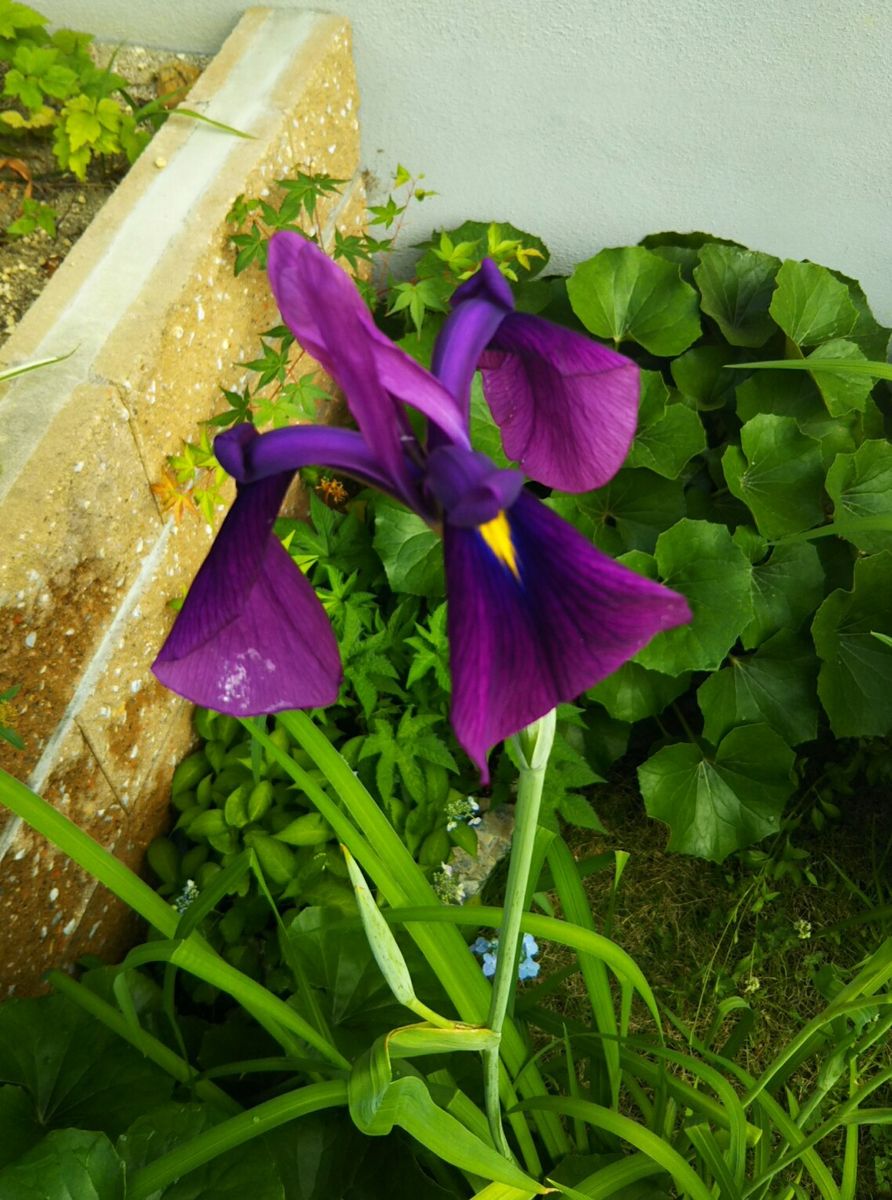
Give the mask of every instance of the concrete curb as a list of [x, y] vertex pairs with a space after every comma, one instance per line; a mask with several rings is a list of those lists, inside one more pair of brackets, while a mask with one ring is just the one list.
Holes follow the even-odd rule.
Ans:
[[[256, 355], [258, 333], [279, 321], [264, 278], [254, 270], [234, 279], [225, 216], [238, 193], [263, 194], [291, 170], [320, 171], [352, 181], [340, 202], [322, 213], [328, 229], [356, 230], [365, 212], [362, 183], [358, 176], [358, 109], [348, 23], [337, 17], [289, 10], [250, 9], [189, 95], [187, 106], [254, 136], [243, 140], [183, 118], [169, 120], [119, 187], [4, 347], [4, 365], [77, 349], [67, 361], [20, 378], [0, 390], [0, 687], [23, 684], [13, 721], [26, 742], [25, 753], [0, 747], [0, 764], [33, 786], [133, 866], [166, 818], [170, 770], [190, 744], [189, 708], [164, 691], [147, 670], [173, 618], [166, 602], [183, 591], [210, 544], [211, 530], [195, 523], [176, 526], [160, 512], [150, 491], [165, 462], [217, 407], [220, 387], [238, 388], [244, 377], [243, 361]], [[129, 928], [121, 908], [63, 857], [14, 819], [0, 827], [0, 993], [34, 989], [43, 970], [89, 951], [112, 953]]]

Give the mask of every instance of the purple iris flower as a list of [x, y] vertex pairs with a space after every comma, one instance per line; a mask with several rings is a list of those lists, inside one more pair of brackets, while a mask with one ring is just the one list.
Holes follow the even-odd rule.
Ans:
[[[309, 465], [329, 467], [391, 494], [443, 532], [453, 688], [451, 718], [458, 740], [486, 778], [489, 748], [608, 676], [659, 632], [691, 619], [685, 598], [609, 559], [527, 490], [520, 470], [504, 470], [471, 448], [468, 433], [471, 382], [478, 368], [508, 455], [538, 482], [575, 492], [601, 486], [616, 473], [628, 452], [637, 418], [638, 372], [634, 363], [610, 349], [532, 315], [514, 312], [511, 289], [489, 260], [455, 294], [428, 372], [380, 332], [349, 276], [314, 244], [295, 234], [281, 231], [269, 243], [269, 276], [282, 316], [302, 346], [342, 388], [359, 431], [302, 425], [259, 435], [251, 425], [239, 425], [217, 436], [214, 453], [238, 483], [238, 495], [152, 669], [161, 682], [196, 703], [239, 717], [334, 703], [342, 679], [337, 643], [315, 592], [272, 532], [278, 511], [295, 471]], [[408, 403], [427, 418], [427, 438], [419, 442], [404, 410]]]

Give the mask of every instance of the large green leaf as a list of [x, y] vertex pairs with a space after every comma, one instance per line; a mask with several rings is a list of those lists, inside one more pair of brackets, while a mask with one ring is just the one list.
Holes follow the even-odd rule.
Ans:
[[607, 249], [577, 266], [566, 285], [573, 310], [586, 328], [599, 337], [612, 339], [617, 343], [631, 338], [655, 355], [668, 356], [680, 354], [701, 335], [697, 292], [681, 279], [678, 267], [646, 249], [639, 246]]
[[812, 635], [822, 664], [819, 675], [818, 692], [836, 736], [882, 736], [892, 729], [892, 649], [873, 636], [873, 631], [892, 635], [892, 553], [887, 551], [856, 561], [852, 591], [837, 589], [828, 596], [818, 610], [812, 625]]
[[715, 751], [702, 749], [688, 742], [662, 748], [638, 769], [639, 783], [648, 813], [670, 827], [669, 849], [721, 862], [729, 854], [778, 830], [783, 807], [794, 786], [792, 772], [795, 756], [781, 737], [763, 724], [739, 726], [724, 737]]
[[656, 544], [655, 555], [661, 578], [670, 587], [687, 597], [694, 617], [689, 624], [661, 633], [635, 657], [635, 661], [644, 667], [670, 676], [693, 670], [716, 670], [754, 612], [750, 592], [751, 564], [724, 526], [684, 518], [660, 536]]
[[125, 1190], [124, 1165], [105, 1134], [74, 1129], [52, 1131], [15, 1163], [0, 1171], [0, 1196], [13, 1200], [124, 1200]]
[[740, 433], [742, 450], [731, 444], [722, 455], [722, 467], [730, 492], [748, 506], [761, 533], [769, 539], [809, 529], [821, 522], [824, 515], [821, 502], [824, 473], [821, 448], [818, 442], [802, 434], [793, 418], [762, 414], [745, 423]]
[[754, 566], [752, 574], [752, 593], [754, 616], [744, 629], [741, 636], [744, 648], [753, 649], [781, 630], [795, 631], [817, 607], [824, 595], [824, 574], [817, 548], [810, 541], [776, 545], [766, 560]]
[[445, 586], [442, 547], [440, 540], [422, 518], [394, 502], [378, 498], [375, 505], [375, 531], [373, 544], [383, 563], [390, 588], [396, 592], [438, 598], [444, 596]]
[[0, 1168], [17, 1159], [44, 1137], [45, 1130], [38, 1119], [29, 1095], [20, 1087], [10, 1085], [0, 1087]]
[[697, 690], [698, 702], [704, 718], [704, 736], [715, 745], [730, 730], [737, 725], [763, 723], [771, 727], [791, 746], [814, 739], [817, 733], [818, 708], [816, 690], [818, 665], [812, 646], [786, 630], [770, 638], [754, 655], [730, 656], [728, 666], [710, 676]]
[[[245, 1196], [255, 1200], [285, 1200], [286, 1194], [273, 1157], [259, 1140], [252, 1140], [212, 1159], [186, 1174], [161, 1192], [159, 1200], [241, 1200]], [[118, 1150], [127, 1165], [128, 1173], [135, 1172], [153, 1162], [217, 1124], [221, 1118], [202, 1105], [169, 1103], [143, 1114], [118, 1141]]]
[[[833, 416], [841, 416], [853, 410], [863, 412], [867, 408], [868, 399], [875, 384], [874, 379], [862, 372], [843, 373], [820, 370], [814, 373], [813, 378], [823, 398], [829, 413]], [[805, 361], [811, 362], [850, 360], [857, 362], [867, 361], [862, 351], [853, 341], [837, 338], [822, 344], [815, 348]]]
[[769, 312], [769, 308], [780, 260], [770, 255], [723, 244], [708, 244], [701, 251], [694, 277], [701, 294], [701, 309], [715, 319], [727, 341], [734, 346], [757, 347], [763, 345], [777, 328]]
[[827, 417], [826, 407], [812, 378], [806, 372], [768, 371], [757, 371], [736, 388], [736, 411], [741, 422], [746, 422], [756, 416], [767, 413], [795, 418], [799, 424]]
[[657, 715], [673, 700], [687, 689], [690, 679], [689, 673], [673, 677], [649, 670], [632, 661], [626, 663], [587, 693], [588, 698], [599, 702], [613, 718], [627, 722], [633, 722]]
[[663, 478], [647, 470], [624, 468], [604, 487], [575, 498], [576, 505], [583, 516], [593, 522], [592, 535], [597, 546], [608, 553], [619, 554], [626, 550], [652, 551], [659, 534], [680, 519], [684, 512], [684, 497], [681, 483]]
[[706, 448], [706, 436], [702, 423], [696, 412], [683, 403], [676, 400], [669, 402], [669, 392], [659, 372], [641, 371], [642, 391], [637, 432], [626, 462], [626, 466], [647, 468], [669, 479], [676, 479], [691, 458]]
[[[827, 474], [826, 489], [834, 504], [833, 520], [837, 522], [868, 516], [892, 516], [892, 446], [886, 439], [865, 441], [852, 453], [838, 454]], [[892, 533], [863, 531], [853, 531], [848, 537], [859, 549], [869, 552], [892, 549]]]
[[732, 357], [727, 347], [711, 345], [697, 346], [675, 359], [671, 365], [672, 376], [681, 393], [688, 398], [702, 411], [711, 411], [721, 408], [732, 399], [740, 379], [739, 373], [729, 369], [726, 365]]
[[35, 1116], [45, 1128], [75, 1127], [102, 1131], [114, 1137], [124, 1130], [139, 1113], [168, 1099], [173, 1087], [173, 1080], [99, 1022], [60, 995], [28, 1000], [11, 999], [0, 1006], [0, 1080], [21, 1086], [29, 1094]]
[[799, 346], [812, 346], [835, 338], [844, 337], [854, 329], [858, 316], [845, 284], [836, 279], [828, 269], [812, 263], [785, 260], [777, 274], [777, 287], [770, 305], [770, 314], [791, 340]]

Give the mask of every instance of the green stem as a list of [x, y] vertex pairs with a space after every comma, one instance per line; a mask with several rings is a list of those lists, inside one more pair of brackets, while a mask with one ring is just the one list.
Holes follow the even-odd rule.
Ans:
[[309, 1085], [256, 1106], [209, 1129], [134, 1173], [128, 1180], [127, 1192], [128, 1200], [145, 1200], [196, 1168], [231, 1149], [301, 1116], [328, 1108], [343, 1106], [347, 1104], [347, 1083], [341, 1079]]
[[[518, 737], [515, 743], [521, 762], [514, 828], [505, 897], [503, 922], [498, 935], [498, 952], [487, 1026], [500, 1037], [511, 997], [514, 992], [528, 885], [546, 768], [554, 735], [555, 715], [552, 711]], [[499, 1042], [492, 1049], [484, 1052], [484, 1084], [487, 1114], [494, 1143], [503, 1154], [510, 1155], [502, 1124], [499, 1100]]]

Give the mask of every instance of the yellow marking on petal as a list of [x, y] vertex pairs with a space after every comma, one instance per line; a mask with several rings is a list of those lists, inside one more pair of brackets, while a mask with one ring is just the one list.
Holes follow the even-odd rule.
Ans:
[[498, 561], [505, 565], [519, 581], [520, 576], [517, 564], [515, 548], [512, 539], [510, 525], [504, 511], [500, 511], [494, 518], [478, 527], [478, 531]]

